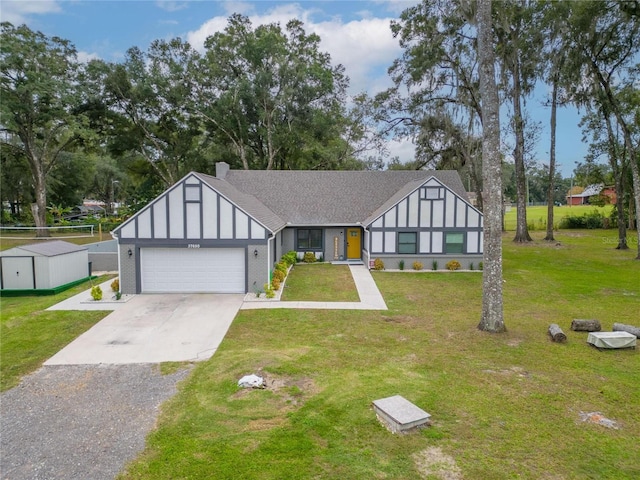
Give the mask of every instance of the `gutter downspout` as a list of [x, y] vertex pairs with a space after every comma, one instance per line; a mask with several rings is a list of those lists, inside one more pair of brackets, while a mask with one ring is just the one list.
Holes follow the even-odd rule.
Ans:
[[118, 269], [118, 277], [120, 284], [120, 292], [122, 289], [122, 278], [121, 273], [122, 269], [121, 264], [120, 245], [119, 241], [118, 236], [113, 230], [109, 233], [111, 234], [112, 238], [116, 239], [117, 243], [117, 247]]
[[367, 228], [366, 226], [362, 225], [363, 231], [367, 234], [366, 237], [368, 239], [368, 243], [366, 246], [366, 267], [369, 271], [370, 267], [370, 245], [369, 245], [371, 241], [371, 233]]
[[270, 257], [271, 255], [271, 241], [276, 239], [275, 238], [275, 234], [271, 234], [271, 235], [272, 236], [268, 237], [267, 246], [267, 276], [268, 282], [266, 283], [270, 284], [271, 282], [271, 272], [270, 265], [274, 262], [272, 262]]

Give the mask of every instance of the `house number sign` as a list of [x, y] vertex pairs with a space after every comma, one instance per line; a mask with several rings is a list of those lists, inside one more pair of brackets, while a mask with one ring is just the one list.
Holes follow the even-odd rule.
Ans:
[[187, 248], [193, 249], [197, 249], [200, 248], [200, 244], [189, 244], [188, 243]]

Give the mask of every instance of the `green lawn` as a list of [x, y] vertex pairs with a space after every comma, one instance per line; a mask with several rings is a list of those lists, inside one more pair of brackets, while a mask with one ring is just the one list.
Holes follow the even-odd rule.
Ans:
[[[0, 392], [18, 385], [21, 377], [39, 368], [42, 363], [100, 320], [110, 312], [106, 311], [46, 311], [47, 308], [63, 300], [90, 288], [92, 284], [88, 281], [60, 294], [49, 296], [15, 297], [0, 297]], [[93, 284], [98, 284], [107, 280], [110, 276], [104, 276], [93, 280]]]
[[[533, 232], [538, 241], [532, 245], [513, 245], [510, 234], [504, 234], [504, 296], [507, 333], [494, 335], [477, 331], [481, 305], [481, 275], [466, 273], [449, 274], [373, 272], [390, 310], [386, 311], [241, 310], [216, 354], [208, 361], [198, 364], [173, 399], [163, 405], [157, 429], [148, 438], [146, 450], [121, 474], [124, 479], [414, 479], [418, 478], [511, 479], [631, 479], [640, 478], [640, 409], [640, 353], [636, 350], [600, 351], [586, 344], [586, 333], [569, 331], [572, 318], [598, 318], [608, 331], [614, 322], [637, 324], [640, 299], [640, 262], [633, 260], [635, 252], [613, 250], [614, 231], [560, 231], [557, 235], [560, 245], [540, 241], [545, 232]], [[392, 435], [379, 424], [371, 408], [371, 401], [398, 393], [432, 414], [433, 426], [405, 437]], [[248, 373], [263, 374], [268, 381], [267, 390], [238, 390], [237, 379]], [[581, 421], [580, 413], [599, 412], [618, 423], [618, 430]], [[566, 344], [553, 344], [547, 336], [548, 323], [558, 323], [569, 337]]]
[[[609, 218], [613, 207], [609, 205], [602, 207], [598, 207], [590, 205], [579, 205], [569, 206], [565, 205], [558, 207], [554, 207], [554, 223], [556, 230], [563, 217], [572, 216], [580, 216], [597, 211]], [[527, 224], [531, 230], [546, 231], [547, 219], [547, 206], [529, 206], [527, 209]], [[505, 227], [507, 231], [515, 231], [516, 227], [517, 209], [514, 205], [505, 214]]]
[[287, 277], [281, 300], [286, 301], [314, 301], [337, 302], [359, 302], [359, 296], [348, 265], [314, 264], [298, 263], [292, 268]]

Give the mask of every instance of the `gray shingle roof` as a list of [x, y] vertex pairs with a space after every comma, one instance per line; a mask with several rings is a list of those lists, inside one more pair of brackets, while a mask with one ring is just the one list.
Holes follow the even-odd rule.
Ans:
[[464, 199], [468, 200], [464, 187], [457, 172], [453, 171], [260, 171], [230, 170], [224, 180], [208, 177], [216, 182], [210, 184], [216, 189], [226, 183], [234, 187], [235, 192], [229, 190], [229, 198], [235, 202], [236, 192], [248, 194], [283, 221], [293, 225], [364, 224], [374, 213], [387, 204], [392, 205], [394, 200], [398, 201], [432, 176], [436, 178]]
[[68, 242], [57, 240], [49, 241], [16, 247], [16, 249], [22, 250], [39, 255], [50, 257], [84, 250], [88, 250], [86, 246], [76, 245]]
[[195, 174], [204, 182], [234, 203], [248, 214], [263, 224], [268, 229], [273, 232], [281, 230], [287, 223], [266, 206], [259, 200], [248, 192], [241, 191], [227, 181], [211, 176], [203, 174]]

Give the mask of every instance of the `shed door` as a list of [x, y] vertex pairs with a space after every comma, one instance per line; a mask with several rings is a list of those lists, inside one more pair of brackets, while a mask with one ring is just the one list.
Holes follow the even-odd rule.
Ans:
[[141, 291], [148, 293], [245, 293], [245, 249], [207, 248], [194, 249], [178, 248], [142, 248], [141, 253]]
[[33, 257], [2, 257], [2, 289], [35, 289]]

